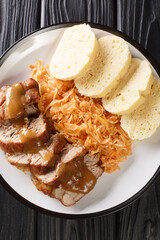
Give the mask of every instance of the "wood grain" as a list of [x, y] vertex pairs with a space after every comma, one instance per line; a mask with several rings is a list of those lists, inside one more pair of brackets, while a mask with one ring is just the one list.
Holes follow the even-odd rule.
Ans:
[[0, 2], [0, 55], [10, 46], [17, 40], [28, 33], [40, 27], [41, 2], [41, 0], [3, 0], [1, 1]]
[[70, 220], [51, 217], [41, 214], [39, 214], [38, 219], [38, 239], [41, 240], [48, 240], [46, 239], [55, 240], [53, 239], [60, 240], [64, 240], [62, 239], [69, 240], [99, 240], [108, 239], [116, 239], [116, 230], [115, 232], [116, 227], [115, 214], [103, 217], [99, 217], [92, 219]]
[[42, 7], [41, 11], [42, 15], [41, 22], [41, 27], [50, 25], [51, 24], [66, 22], [81, 21], [85, 21], [94, 23], [98, 23], [106, 25], [115, 27], [116, 21], [116, 17], [115, 0], [105, 1], [107, 0], [42, 0]]
[[[5, 0], [0, 2], [0, 55], [10, 46], [17, 40], [28, 33], [40, 27], [40, 1], [36, 0]], [[0, 240], [17, 240], [21, 239], [26, 240], [36, 240], [36, 212], [25, 206], [18, 201], [13, 198], [10, 194], [6, 192], [2, 186], [0, 186]]]
[[160, 1], [158, 0], [140, 0], [142, 1], [136, 0], [117, 0], [117, 26], [119, 30], [125, 33], [133, 38], [144, 46], [151, 54], [157, 61], [160, 66], [160, 46], [159, 42], [160, 36]]
[[129, 239], [130, 240], [138, 239], [149, 240], [159, 240], [160, 238], [160, 180], [159, 178], [156, 182], [141, 198], [131, 205], [117, 213], [117, 225], [122, 227], [117, 229], [117, 240]]
[[17, 240], [21, 239], [26, 240], [35, 240], [36, 238], [36, 215], [35, 211], [25, 206], [17, 200], [11, 196], [8, 192], [3, 189], [1, 185], [0, 186], [0, 239], [3, 240]]

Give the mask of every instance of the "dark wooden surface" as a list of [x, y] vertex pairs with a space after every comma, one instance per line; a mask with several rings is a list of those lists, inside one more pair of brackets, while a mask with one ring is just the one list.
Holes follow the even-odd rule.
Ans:
[[[160, 65], [160, 0], [0, 0], [0, 55], [12, 44], [21, 37], [35, 29], [57, 23], [69, 21], [86, 21], [103, 24], [114, 27], [132, 37], [144, 46], [154, 57]], [[105, 240], [109, 239], [118, 240], [160, 240], [160, 179], [158, 179], [146, 193], [138, 200], [124, 209], [116, 213], [106, 216], [91, 219], [73, 220], [57, 218], [42, 214], [27, 207], [15, 199], [0, 185], [0, 240], [80, 240]]]

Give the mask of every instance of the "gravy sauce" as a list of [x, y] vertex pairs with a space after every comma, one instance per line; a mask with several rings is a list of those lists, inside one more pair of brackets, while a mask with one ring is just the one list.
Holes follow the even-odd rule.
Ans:
[[50, 161], [53, 156], [53, 153], [48, 150], [46, 146], [43, 142], [37, 141], [34, 139], [33, 139], [30, 141], [25, 143], [24, 150], [25, 153], [28, 154], [39, 154], [41, 158], [45, 161]]
[[94, 175], [88, 168], [84, 162], [83, 159], [81, 159], [77, 161], [73, 161], [67, 164], [64, 164], [65, 166], [60, 167], [62, 172], [62, 168], [63, 169], [63, 173], [60, 178], [61, 178], [61, 182], [63, 189], [73, 192], [79, 193], [86, 194], [91, 191], [94, 187], [97, 181], [96, 177]]
[[20, 83], [16, 83], [18, 84], [13, 84], [12, 86], [8, 88], [6, 95], [6, 103], [5, 114], [8, 120], [9, 119], [16, 118], [18, 116], [24, 113], [25, 99], [25, 93], [24, 89], [21, 85]]
[[9, 120], [17, 130], [19, 133], [20, 138], [23, 143], [24, 143], [24, 147], [23, 152], [27, 154], [39, 154], [43, 160], [48, 161], [52, 158], [53, 154], [53, 153], [49, 151], [44, 143], [37, 138], [37, 135], [35, 131], [28, 129], [26, 120], [24, 115], [17, 118]]

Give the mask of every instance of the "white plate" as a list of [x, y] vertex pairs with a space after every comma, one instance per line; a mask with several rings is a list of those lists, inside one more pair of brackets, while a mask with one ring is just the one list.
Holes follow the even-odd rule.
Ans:
[[[120, 165], [121, 170], [110, 174], [104, 173], [97, 183], [93, 190], [72, 207], [65, 207], [57, 200], [49, 197], [38, 191], [32, 183], [30, 179], [29, 174], [25, 174], [7, 162], [4, 152], [0, 150], [1, 168], [0, 166], [1, 182], [5, 183], [10, 191], [15, 193], [24, 202], [37, 209], [50, 210], [46, 213], [52, 213], [59, 216], [68, 217], [77, 217], [96, 216], [112, 212], [121, 208], [130, 203], [138, 197], [148, 188], [158, 175], [160, 163], [160, 131], [157, 131], [155, 135], [149, 139], [144, 141], [135, 143], [133, 147], [133, 155]], [[30, 75], [29, 65], [35, 64], [36, 60], [42, 60], [43, 63], [49, 63], [55, 48], [66, 26], [70, 24], [62, 24], [45, 28], [27, 36], [19, 41], [5, 53], [1, 59], [0, 82], [1, 86], [7, 84], [12, 84], [27, 79]], [[146, 51], [132, 40], [120, 33], [109, 28], [92, 24], [93, 30], [98, 38], [106, 35], [115, 34], [120, 36], [128, 40], [131, 53], [135, 57], [142, 59], [148, 58], [152, 63], [154, 75], [157, 76], [160, 71], [157, 66], [148, 55]]]

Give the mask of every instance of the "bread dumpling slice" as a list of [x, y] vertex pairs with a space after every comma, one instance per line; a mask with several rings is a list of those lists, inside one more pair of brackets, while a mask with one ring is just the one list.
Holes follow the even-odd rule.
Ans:
[[126, 131], [131, 139], [136, 140], [134, 139], [140, 140], [144, 140], [142, 139], [148, 138], [154, 134], [157, 129], [160, 125], [160, 80], [158, 80], [154, 78], [154, 81], [151, 87], [151, 91], [144, 104], [140, 105], [135, 111], [130, 114], [121, 116], [121, 124], [122, 128]]
[[76, 25], [67, 29], [64, 33], [56, 50], [51, 60], [50, 65], [49, 64], [51, 74], [56, 78], [63, 80], [71, 80], [77, 77], [87, 70], [87, 69], [93, 61], [96, 55], [98, 47], [98, 42], [94, 33], [91, 29], [89, 25], [85, 24], [79, 24], [81, 25]]
[[103, 102], [103, 106], [107, 111], [112, 113], [121, 115], [125, 114], [129, 114], [142, 104], [145, 100], [146, 95], [149, 94], [153, 80], [152, 71], [149, 62], [145, 60], [143, 61], [140, 60], [136, 58], [131, 59], [131, 63], [127, 73], [120, 81], [120, 82], [117, 87], [117, 88], [112, 91], [105, 96], [102, 101]]
[[119, 83], [119, 79], [123, 77], [126, 73], [129, 67], [131, 59], [131, 55], [127, 44], [122, 38], [114, 36], [107, 36], [102, 38], [101, 37], [98, 41], [99, 45], [99, 50], [97, 55], [95, 59], [87, 72], [77, 79], [75, 79], [75, 84], [81, 94], [92, 97], [101, 97], [105, 96], [107, 92], [108, 92]]

